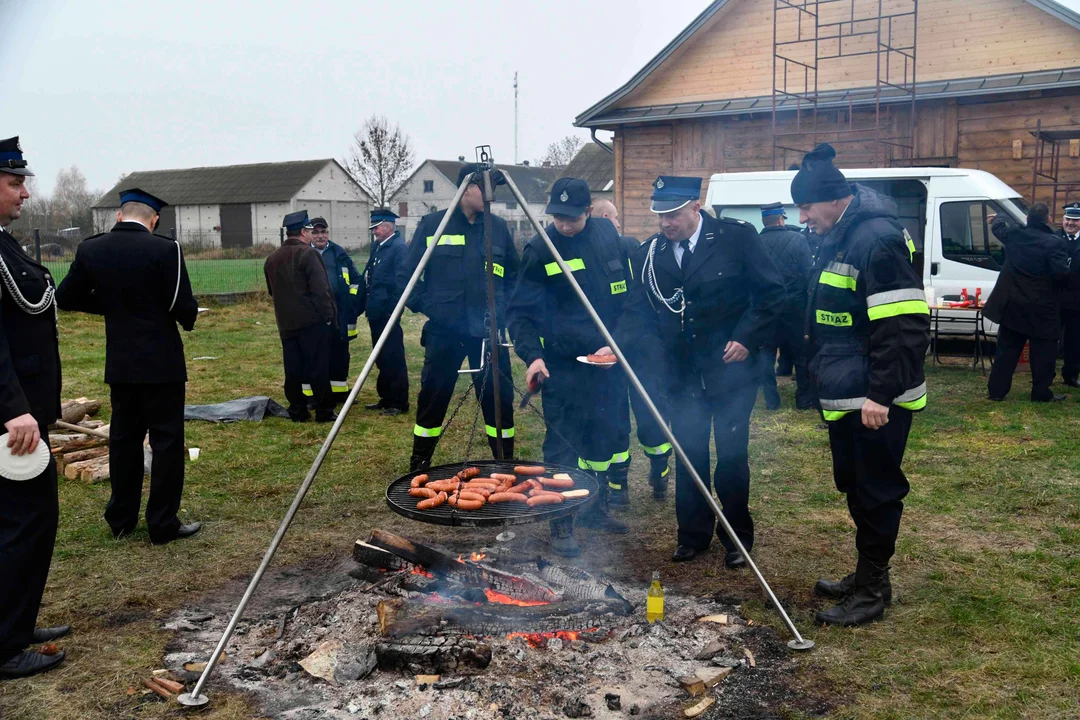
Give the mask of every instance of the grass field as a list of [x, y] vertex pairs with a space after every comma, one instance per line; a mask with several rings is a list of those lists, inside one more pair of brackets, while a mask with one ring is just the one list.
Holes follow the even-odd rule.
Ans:
[[[830, 700], [832, 718], [1074, 718], [1080, 716], [1080, 393], [1062, 404], [1028, 404], [1023, 375], [1006, 403], [986, 403], [983, 377], [963, 367], [929, 369], [930, 407], [916, 418], [905, 464], [912, 483], [893, 572], [898, 600], [883, 622], [857, 630], [813, 628], [810, 620], [825, 603], [810, 593], [815, 577], [843, 575], [853, 564], [853, 530], [842, 499], [832, 486], [826, 436], [813, 415], [756, 410], [752, 435], [752, 506], [758, 526], [757, 562], [805, 635], [818, 642], [813, 653], [797, 656], [801, 691]], [[0, 716], [28, 720], [180, 717], [158, 700], [126, 692], [159, 665], [170, 633], [159, 629], [164, 617], [233, 581], [249, 578], [328, 429], [271, 419], [260, 424], [187, 424], [187, 443], [202, 448], [202, 459], [188, 466], [182, 518], [204, 521], [205, 531], [188, 541], [152, 548], [143, 524], [132, 538], [114, 541], [101, 517], [109, 488], [61, 481], [61, 525], [40, 624], [70, 622], [77, 630], [62, 643], [70, 656], [61, 669], [37, 678], [0, 684]], [[352, 542], [375, 527], [404, 530], [419, 540], [446, 537], [389, 514], [381, 496], [387, 481], [406, 469], [413, 417], [386, 418], [354, 409], [276, 560], [276, 565], [347, 556]], [[280, 351], [271, 308], [263, 300], [206, 312], [186, 340], [189, 365], [188, 402], [209, 402], [258, 393], [281, 398]], [[623, 559], [601, 570], [645, 586], [653, 569], [661, 569], [668, 591], [740, 597], [745, 617], [785, 632], [747, 572], [724, 571], [719, 551], [677, 567], [668, 560], [674, 544], [673, 504], [647, 500], [643, 464], [635, 448], [630, 535], [602, 540], [609, 554]], [[105, 343], [100, 318], [60, 314], [66, 397], [109, 397], [101, 378]], [[213, 687], [213, 704], [201, 717], [221, 720], [257, 717], [245, 699]], [[542, 433], [538, 418], [528, 415], [517, 419], [519, 458], [538, 458]], [[445, 435], [435, 462], [461, 459], [471, 414]], [[419, 318], [411, 316], [404, 323], [414, 398], [420, 369]], [[362, 363], [367, 342], [354, 343], [354, 374]], [[371, 384], [359, 395], [361, 405], [374, 397]], [[784, 401], [790, 407], [793, 389], [782, 382]]]

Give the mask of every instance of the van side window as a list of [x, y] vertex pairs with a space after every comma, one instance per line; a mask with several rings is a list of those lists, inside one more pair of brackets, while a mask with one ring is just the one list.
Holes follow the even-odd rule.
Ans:
[[991, 270], [999, 270], [1004, 260], [1004, 247], [991, 232], [986, 220], [988, 215], [995, 214], [1007, 216], [1004, 210], [995, 203], [988, 201], [959, 201], [942, 203], [940, 210], [942, 253], [945, 259]]

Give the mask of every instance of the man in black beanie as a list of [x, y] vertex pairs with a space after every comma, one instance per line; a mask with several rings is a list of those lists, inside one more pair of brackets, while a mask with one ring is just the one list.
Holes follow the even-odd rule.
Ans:
[[850, 184], [832, 162], [836, 150], [824, 143], [806, 155], [791, 185], [791, 194], [800, 211], [800, 220], [822, 239], [810, 280], [806, 324], [810, 375], [828, 424], [835, 485], [845, 495], [856, 530], [857, 565], [855, 572], [838, 581], [819, 579], [814, 592], [838, 601], [837, 606], [816, 615], [818, 623], [847, 626], [864, 624], [881, 618], [892, 597], [888, 563], [894, 552], [908, 483], [901, 466], [913, 412], [925, 407], [927, 394], [922, 362], [929, 343], [929, 314], [921, 279], [912, 264], [916, 246], [898, 220], [894, 201], [862, 186]]

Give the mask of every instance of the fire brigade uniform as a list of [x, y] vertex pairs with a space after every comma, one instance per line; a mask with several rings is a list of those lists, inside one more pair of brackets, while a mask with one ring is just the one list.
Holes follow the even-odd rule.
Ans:
[[[407, 244], [395, 230], [394, 234], [377, 244], [373, 243], [371, 253], [364, 271], [364, 285], [366, 289], [365, 307], [373, 347], [383, 332], [400, 297], [397, 281], [397, 273], [407, 254]], [[379, 372], [376, 387], [379, 400], [368, 409], [381, 409], [390, 414], [409, 411], [409, 383], [400, 317], [392, 329], [376, 362]], [[395, 222], [398, 216], [387, 209], [376, 209], [371, 214], [372, 229], [383, 222]]]
[[[359, 311], [360, 276], [353, 261], [344, 248], [329, 240], [323, 250], [314, 249], [321, 255], [337, 310], [337, 332], [331, 332], [329, 340], [329, 372], [331, 395], [336, 404], [344, 403], [349, 391], [348, 376], [351, 357], [348, 344], [357, 338], [357, 318]], [[311, 220], [312, 227], [328, 227], [325, 218], [318, 217]]]
[[[407, 308], [428, 317], [421, 334], [421, 344], [425, 350], [410, 466], [414, 469], [427, 466], [438, 443], [443, 421], [455, 387], [462, 362], [467, 356], [472, 370], [480, 367], [483, 342], [489, 335], [488, 321], [486, 256], [483, 213], [477, 213], [471, 224], [459, 207], [424, 215], [417, 227], [397, 277], [399, 291], [403, 291], [446, 213], [452, 214], [428, 265], [407, 301]], [[492, 216], [493, 266], [496, 306], [496, 328], [505, 328], [506, 297], [516, 282], [519, 262], [518, 253], [505, 220]], [[510, 359], [506, 347], [487, 350], [501, 369], [500, 398], [503, 455], [508, 459], [513, 457], [514, 441], [513, 388], [510, 382]], [[491, 379], [492, 363], [484, 361], [484, 372], [473, 374], [475, 390], [480, 400], [490, 447], [495, 455], [495, 398]], [[476, 169], [476, 165], [467, 165], [461, 170], [459, 182]]]
[[[880, 616], [891, 597], [887, 565], [894, 552], [908, 483], [901, 466], [913, 413], [926, 406], [926, 388], [922, 365], [929, 342], [930, 319], [922, 282], [912, 263], [916, 246], [898, 221], [895, 204], [887, 197], [857, 185], [849, 185], [831, 161], [836, 151], [824, 144], [807, 155], [792, 185], [792, 196], [798, 205], [854, 197], [840, 218], [824, 238], [812, 273], [805, 328], [811, 356], [809, 370], [829, 432], [835, 485], [844, 494], [856, 529], [857, 571], [840, 582], [820, 581], [815, 589], [820, 594], [841, 600], [839, 606], [818, 614], [818, 622], [843, 625], [860, 624]], [[868, 399], [889, 408], [888, 422], [875, 430], [864, 426], [861, 410]]]
[[[1067, 261], [1069, 272], [1061, 278], [1061, 284], [1058, 290], [1060, 309], [1060, 324], [1062, 332], [1062, 347], [1064, 358], [1061, 374], [1064, 384], [1074, 387], [1080, 387], [1080, 233], [1069, 234], [1062, 228], [1058, 234], [1066, 240]], [[1080, 203], [1073, 202], [1063, 208], [1065, 217], [1080, 219]]]

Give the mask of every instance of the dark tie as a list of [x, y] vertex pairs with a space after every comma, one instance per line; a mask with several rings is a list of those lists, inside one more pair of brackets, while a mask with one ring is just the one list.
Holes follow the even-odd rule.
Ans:
[[692, 255], [692, 248], [691, 250], [689, 239], [685, 239], [680, 241], [680, 245], [684, 252], [683, 256], [683, 260], [685, 260]]

